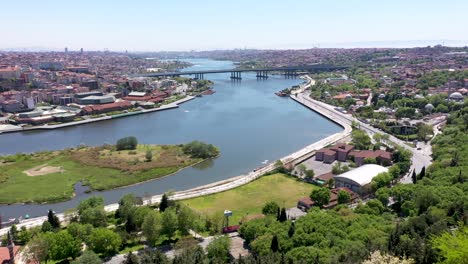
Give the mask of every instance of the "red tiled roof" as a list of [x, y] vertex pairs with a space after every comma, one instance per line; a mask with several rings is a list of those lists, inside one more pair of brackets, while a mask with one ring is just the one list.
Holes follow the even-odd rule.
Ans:
[[[0, 263], [8, 263], [9, 259], [10, 261], [9, 249], [6, 247], [0, 247]], [[14, 252], [15, 257], [20, 248], [19, 246], [14, 246], [13, 250]]]
[[334, 177], [334, 174], [331, 172], [327, 172], [329, 173], [322, 174], [318, 176], [314, 177], [317, 179], [327, 182]]

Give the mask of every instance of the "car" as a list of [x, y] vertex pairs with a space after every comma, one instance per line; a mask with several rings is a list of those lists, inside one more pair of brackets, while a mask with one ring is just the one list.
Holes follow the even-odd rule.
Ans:
[[417, 150], [421, 150], [421, 147], [418, 147]]

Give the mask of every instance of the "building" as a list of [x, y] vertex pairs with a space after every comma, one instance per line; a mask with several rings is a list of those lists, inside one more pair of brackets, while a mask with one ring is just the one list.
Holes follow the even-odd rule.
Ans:
[[4, 68], [0, 68], [0, 79], [8, 79], [19, 78], [21, 73], [19, 67], [6, 67]]
[[338, 161], [345, 162], [348, 158], [349, 153], [354, 149], [354, 146], [342, 143], [340, 143], [330, 147], [330, 150], [332, 150], [336, 152], [337, 153], [336, 158]]
[[13, 113], [18, 112], [22, 110], [23, 106], [19, 101], [15, 100], [9, 100], [4, 102], [3, 101], [2, 107], [3, 105], [3, 109], [5, 112], [9, 112]]
[[342, 143], [340, 143], [333, 146], [327, 148], [323, 148], [319, 150], [316, 151], [315, 158], [318, 161], [322, 161], [325, 163], [332, 163], [336, 160], [340, 161], [345, 162], [348, 158], [349, 153], [354, 149], [354, 146]]
[[458, 102], [462, 102], [464, 100], [464, 96], [459, 92], [455, 92], [451, 94], [450, 93], [449, 100]]
[[0, 264], [11, 264], [18, 263], [20, 259], [19, 260], [20, 254], [19, 256], [18, 252], [20, 248], [19, 246], [15, 246], [12, 239], [11, 234], [12, 233], [8, 232], [7, 237], [7, 247], [0, 247]]
[[103, 104], [114, 103], [116, 100], [114, 96], [112, 95], [91, 95], [93, 96], [89, 96], [82, 98], [80, 98], [76, 99], [77, 103], [81, 104], [82, 105], [92, 105]]
[[128, 101], [119, 101], [121, 102], [116, 102], [107, 104], [99, 105], [90, 105], [83, 108], [83, 114], [88, 115], [96, 114], [100, 114], [115, 111], [121, 111], [129, 109], [133, 107], [133, 105]]
[[388, 172], [388, 169], [382, 166], [374, 164], [365, 164], [365, 165], [336, 176], [334, 177], [335, 181], [335, 186], [339, 188], [340, 187], [345, 187], [359, 194], [364, 194], [366, 191], [362, 188], [370, 183], [371, 183], [372, 179], [380, 173], [384, 172]]
[[[330, 190], [330, 198], [329, 203], [323, 206], [323, 208], [328, 209], [332, 208], [338, 205], [338, 193], [341, 191], [345, 191], [349, 193], [350, 195], [350, 203], [354, 202], [359, 198], [357, 194], [348, 188], [344, 187], [339, 187]], [[310, 197], [304, 197], [299, 200], [296, 207], [304, 211], [308, 211], [315, 203]]]
[[357, 166], [361, 166], [365, 164], [365, 159], [367, 159], [371, 158], [376, 160], [378, 164], [387, 165], [385, 166], [391, 165], [392, 161], [392, 154], [389, 152], [382, 150], [378, 150], [374, 151], [370, 150], [363, 150], [359, 151], [351, 151], [348, 155], [354, 157], [354, 162], [355, 162]]

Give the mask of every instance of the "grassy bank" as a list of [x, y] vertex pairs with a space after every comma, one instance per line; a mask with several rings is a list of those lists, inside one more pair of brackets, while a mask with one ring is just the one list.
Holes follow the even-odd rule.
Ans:
[[[21, 154], [4, 157], [0, 157], [0, 203], [47, 202], [55, 202], [70, 199], [73, 195], [73, 185], [80, 181], [94, 190], [106, 190], [138, 183], [172, 174], [183, 168], [201, 161], [201, 158], [192, 158], [184, 153], [181, 145], [162, 146], [148, 145], [138, 145], [137, 149], [117, 151], [114, 146], [90, 147], [49, 152], [43, 152], [31, 154]], [[147, 161], [146, 154], [149, 150], [152, 154], [152, 159]]]
[[283, 174], [275, 174], [262, 177], [246, 185], [220, 193], [195, 198], [182, 201], [186, 205], [200, 212], [209, 216], [219, 215], [223, 215], [224, 210], [230, 210], [234, 213], [229, 223], [236, 223], [245, 216], [253, 214], [257, 214], [261, 213], [263, 206], [270, 201], [274, 201], [287, 208], [294, 207], [299, 199], [310, 194], [312, 190], [317, 187], [313, 185], [300, 181], [293, 177], [287, 176]]

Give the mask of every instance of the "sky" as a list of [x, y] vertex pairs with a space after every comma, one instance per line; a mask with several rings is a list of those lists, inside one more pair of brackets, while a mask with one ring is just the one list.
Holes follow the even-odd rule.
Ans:
[[214, 0], [83, 0], [74, 1], [54, 0], [20, 0], [8, 1], [2, 0], [0, 4], [2, 25], [0, 29], [0, 49], [22, 48], [37, 49], [78, 50], [82, 47], [86, 50], [141, 51], [170, 51], [256, 48], [261, 49], [292, 49], [320, 47], [422, 46], [438, 44], [468, 46], [468, 0], [462, 0], [271, 0], [236, 0], [232, 1]]

